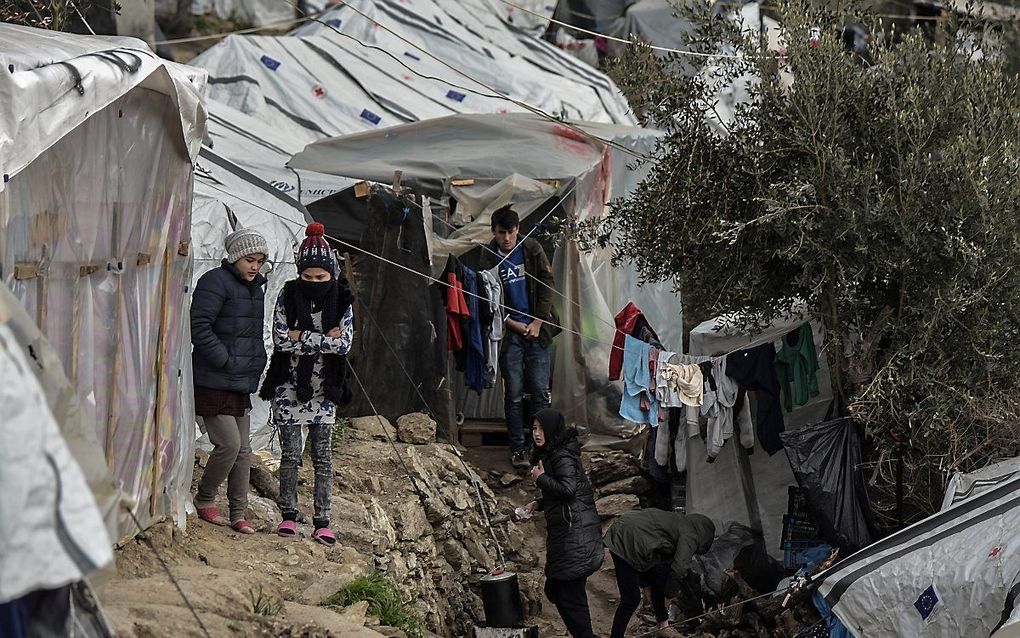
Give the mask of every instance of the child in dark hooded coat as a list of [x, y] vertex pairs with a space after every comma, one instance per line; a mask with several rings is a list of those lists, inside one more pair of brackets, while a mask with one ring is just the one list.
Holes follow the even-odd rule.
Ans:
[[527, 509], [545, 511], [547, 528], [546, 597], [554, 603], [571, 635], [575, 638], [594, 638], [585, 587], [587, 578], [601, 567], [604, 554], [600, 523], [595, 507], [593, 491], [581, 464], [581, 451], [576, 428], [567, 427], [561, 414], [553, 409], [543, 409], [537, 413], [533, 425], [535, 448], [532, 458], [534, 466], [531, 473], [542, 493], [541, 498], [527, 505]]

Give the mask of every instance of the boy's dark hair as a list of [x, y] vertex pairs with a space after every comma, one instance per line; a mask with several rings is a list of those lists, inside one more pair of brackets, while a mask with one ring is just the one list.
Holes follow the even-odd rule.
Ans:
[[491, 228], [494, 232], [498, 226], [506, 230], [512, 230], [520, 226], [520, 221], [518, 213], [511, 208], [511, 206], [507, 205], [497, 210], [492, 214], [491, 221]]

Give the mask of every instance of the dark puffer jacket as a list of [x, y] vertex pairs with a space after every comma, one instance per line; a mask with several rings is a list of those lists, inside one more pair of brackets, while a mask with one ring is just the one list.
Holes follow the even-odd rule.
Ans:
[[589, 576], [601, 567], [604, 555], [600, 522], [595, 506], [593, 490], [581, 465], [581, 451], [576, 429], [567, 428], [555, 447], [541, 455], [545, 472], [536, 482], [542, 493], [540, 509], [545, 512], [547, 531], [547, 556], [545, 572], [547, 579], [570, 580]]
[[233, 265], [224, 260], [220, 267], [205, 273], [199, 280], [194, 290], [191, 309], [194, 384], [199, 387], [250, 394], [256, 391], [268, 359], [263, 338], [264, 318], [264, 287], [267, 278], [260, 274], [251, 282], [247, 282]]

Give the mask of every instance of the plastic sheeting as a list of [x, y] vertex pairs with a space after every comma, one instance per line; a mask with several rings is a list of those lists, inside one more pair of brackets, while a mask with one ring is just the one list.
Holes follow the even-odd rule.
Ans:
[[819, 593], [851, 633], [858, 638], [897, 638], [903, 636], [959, 638], [990, 635], [1007, 622], [1015, 611], [1017, 594], [1020, 590], [1020, 554], [1016, 530], [1020, 529], [1020, 479], [1015, 478], [919, 522], [850, 556], [816, 578]]
[[[782, 517], [788, 506], [788, 486], [797, 484], [787, 459], [782, 455], [767, 456], [760, 449], [748, 456], [735, 441], [728, 442], [713, 464], [706, 463], [707, 447], [695, 428], [688, 430], [687, 510], [708, 515], [719, 527], [729, 521], [736, 521], [762, 531], [771, 556], [781, 557]], [[732, 328], [724, 327], [719, 319], [707, 320], [690, 331], [690, 355], [715, 355], [781, 339], [785, 334], [805, 323], [803, 310], [796, 310], [784, 319], [778, 320], [762, 333], [752, 336]], [[814, 340], [819, 357], [818, 379], [820, 394], [784, 417], [787, 431], [794, 431], [805, 425], [822, 421], [832, 398], [830, 374], [822, 345], [824, 341], [823, 327], [812, 321]]]
[[[533, 114], [462, 115], [314, 143], [293, 159], [291, 165], [298, 169], [353, 176], [380, 182], [391, 182], [394, 170], [402, 170], [402, 183], [437, 195], [448, 192], [458, 203], [457, 213], [466, 224], [448, 237], [432, 236], [433, 275], [441, 271], [449, 254], [460, 256], [491, 240], [489, 217], [498, 207], [512, 202], [525, 219], [542, 204], [562, 202], [562, 214], [582, 221], [603, 213], [608, 199], [629, 194], [646, 174], [647, 166], [633, 168], [634, 156]], [[573, 422], [587, 425], [594, 434], [618, 438], [636, 435], [641, 428], [618, 417], [619, 391], [608, 379], [607, 363], [615, 328], [612, 318], [628, 300], [635, 300], [660, 320], [663, 337], [678, 345], [683, 342], [680, 303], [668, 284], [639, 286], [637, 273], [630, 267], [612, 268], [607, 250], [580, 255], [572, 240], [565, 240], [553, 256], [557, 285], [556, 303], [565, 330], [556, 341], [553, 402]], [[573, 124], [594, 135], [644, 155], [652, 150], [661, 133], [645, 129], [585, 122]], [[456, 405], [468, 418], [502, 418], [502, 392], [498, 387], [478, 395], [457, 387]], [[451, 186], [453, 179], [472, 179], [473, 185]]]
[[1015, 457], [990, 465], [970, 473], [955, 472], [949, 482], [941, 508], [943, 511], [960, 502], [974, 497], [992, 489], [1004, 482], [1020, 477], [1020, 457]]
[[[624, 97], [608, 77], [549, 43], [506, 23], [503, 18], [508, 6], [498, 0], [474, 0], [467, 4], [457, 0], [410, 0], [398, 3], [375, 0], [353, 0], [323, 13], [319, 21], [306, 24], [293, 31], [296, 36], [318, 35], [331, 41], [361, 47], [342, 33], [364, 43], [381, 47], [406, 64], [398, 72], [408, 86], [459, 112], [511, 112], [526, 110], [502, 98], [492, 96], [494, 91], [559, 117], [591, 121], [635, 125], [635, 120]], [[386, 65], [386, 55], [371, 57], [374, 66]], [[418, 73], [435, 77], [440, 81], [424, 80]], [[371, 21], [358, 14], [351, 7], [371, 17]]]
[[271, 24], [279, 24], [295, 18], [297, 12], [294, 5], [284, 0], [193, 0], [191, 12], [195, 15], [203, 15], [210, 14], [218, 17], [256, 26], [263, 26]]
[[[290, 165], [297, 169], [365, 179], [385, 183], [392, 182], [394, 171], [402, 171], [402, 185], [436, 196], [448, 193], [458, 202], [458, 217], [465, 225], [446, 237], [433, 237], [433, 266], [441, 272], [448, 254], [459, 256], [491, 239], [489, 213], [510, 202], [525, 216], [549, 198], [561, 199], [572, 212], [602, 210], [608, 193], [611, 161], [604, 144], [572, 128], [531, 114], [475, 115], [450, 116], [378, 131], [334, 138], [313, 143], [292, 159]], [[628, 127], [578, 123], [572, 125], [604, 139], [621, 130], [637, 138], [654, 138], [658, 134]], [[468, 180], [461, 185], [454, 185], [453, 180]]]
[[85, 420], [78, 399], [78, 393], [67, 377], [58, 354], [41, 332], [33, 319], [6, 285], [0, 281], [0, 320], [29, 359], [35, 363], [32, 371], [36, 376], [68, 448], [78, 464], [98, 506], [110, 538], [118, 538], [118, 518], [121, 493], [115, 486], [107, 465], [103, 449], [99, 442], [94, 422]]
[[850, 419], [842, 418], [780, 434], [786, 453], [795, 476], [806, 498], [813, 517], [819, 524], [825, 540], [845, 550], [856, 550], [871, 543], [870, 514], [866, 489], [859, 466], [862, 461], [861, 445], [857, 427]]
[[[132, 502], [142, 526], [169, 515], [183, 526], [191, 479], [193, 439], [188, 325], [178, 310], [187, 306], [185, 290], [191, 274], [190, 239], [192, 164], [204, 132], [205, 115], [199, 100], [205, 74], [155, 58], [140, 41], [85, 37], [0, 25], [0, 62], [16, 70], [0, 76], [0, 141], [6, 177], [0, 197], [0, 274], [51, 343], [76, 390], [84, 424], [93, 424], [116, 484]], [[121, 513], [118, 536], [134, 531], [126, 515]]]

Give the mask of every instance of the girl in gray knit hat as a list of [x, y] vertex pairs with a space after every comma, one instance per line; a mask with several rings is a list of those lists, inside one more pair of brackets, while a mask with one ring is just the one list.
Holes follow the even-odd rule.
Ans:
[[[194, 289], [191, 311], [196, 416], [201, 416], [213, 448], [195, 498], [195, 505], [200, 518], [215, 525], [229, 526], [242, 534], [253, 534], [256, 530], [245, 520], [250, 466], [250, 395], [256, 391], [267, 360], [263, 337], [264, 315], [264, 287], [267, 281], [260, 271], [268, 256], [267, 241], [253, 229], [240, 229], [227, 236], [225, 242], [227, 256], [218, 267], [204, 274]], [[229, 520], [223, 516], [214, 503], [223, 480], [228, 483]]]

